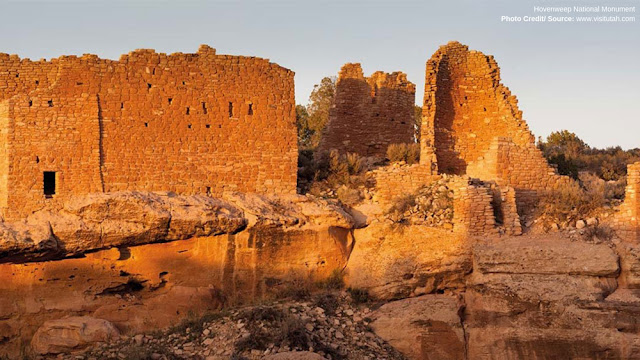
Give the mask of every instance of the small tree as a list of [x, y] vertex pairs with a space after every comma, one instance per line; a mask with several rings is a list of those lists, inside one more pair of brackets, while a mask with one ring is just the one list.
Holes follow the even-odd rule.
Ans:
[[304, 140], [303, 145], [309, 148], [316, 148], [320, 142], [322, 132], [328, 123], [329, 115], [329, 111], [332, 105], [336, 90], [336, 77], [326, 77], [321, 80], [320, 84], [315, 85], [313, 90], [309, 98], [309, 103], [306, 108], [308, 116], [307, 121], [306, 131], [308, 135]]

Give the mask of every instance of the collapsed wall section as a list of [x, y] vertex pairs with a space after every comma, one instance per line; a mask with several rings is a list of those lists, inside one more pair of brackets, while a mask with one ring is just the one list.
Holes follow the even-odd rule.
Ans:
[[407, 80], [407, 75], [399, 71], [390, 74], [379, 71], [374, 73], [369, 77], [364, 77], [361, 65], [357, 63], [348, 63], [342, 67], [337, 81], [335, 98], [329, 116], [329, 121], [324, 132], [319, 149], [327, 151], [334, 148], [343, 153], [351, 152], [364, 156], [385, 157], [388, 144], [397, 143], [414, 143], [414, 115], [415, 85]]
[[[196, 54], [163, 54], [148, 50], [137, 50], [121, 57], [118, 61], [105, 60], [93, 55], [67, 56], [52, 60], [35, 62], [0, 53], [0, 100], [8, 101], [10, 116], [4, 116], [9, 124], [8, 154], [8, 186], [15, 189], [15, 200], [3, 210], [5, 217], [19, 217], [66, 196], [101, 191], [141, 190], [148, 191], [173, 191], [184, 194], [207, 193], [218, 196], [227, 191], [285, 194], [296, 193], [297, 144], [295, 120], [293, 72], [261, 58], [219, 55], [209, 46], [202, 46]], [[50, 171], [55, 172], [57, 189], [51, 199], [43, 193], [43, 175]]]

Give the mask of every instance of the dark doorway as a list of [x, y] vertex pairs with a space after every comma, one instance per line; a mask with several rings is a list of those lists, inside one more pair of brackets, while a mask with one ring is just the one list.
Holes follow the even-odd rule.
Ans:
[[52, 198], [54, 194], [55, 196], [56, 190], [56, 172], [46, 171], [43, 176], [43, 186], [44, 194], [46, 198]]

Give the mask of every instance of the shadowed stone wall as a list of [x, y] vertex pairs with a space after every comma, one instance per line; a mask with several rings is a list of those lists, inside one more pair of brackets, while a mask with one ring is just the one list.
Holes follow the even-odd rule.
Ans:
[[374, 73], [369, 77], [364, 77], [361, 65], [357, 63], [348, 63], [343, 66], [340, 72], [336, 87], [336, 93], [333, 106], [330, 111], [329, 120], [321, 141], [320, 150], [327, 150], [336, 149], [343, 153], [351, 152], [364, 156], [385, 157], [388, 145], [394, 143], [414, 143], [414, 115], [415, 85], [407, 80], [406, 74], [398, 71], [390, 74], [379, 71]]

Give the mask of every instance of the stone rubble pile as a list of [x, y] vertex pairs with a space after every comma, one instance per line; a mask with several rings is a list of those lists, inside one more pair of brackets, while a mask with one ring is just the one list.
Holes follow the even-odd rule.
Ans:
[[[346, 293], [335, 294], [324, 294], [311, 301], [292, 302], [244, 308], [231, 311], [205, 315], [200, 319], [186, 321], [165, 331], [129, 336], [121, 336], [118, 341], [99, 343], [83, 353], [60, 355], [56, 358], [72, 360], [124, 359], [198, 359], [209, 360], [246, 359], [250, 360], [265, 359], [350, 359], [365, 360], [384, 359], [393, 360], [406, 358], [371, 331], [370, 322], [373, 311], [367, 306], [353, 304]], [[328, 297], [329, 301], [318, 301], [319, 297]]]

